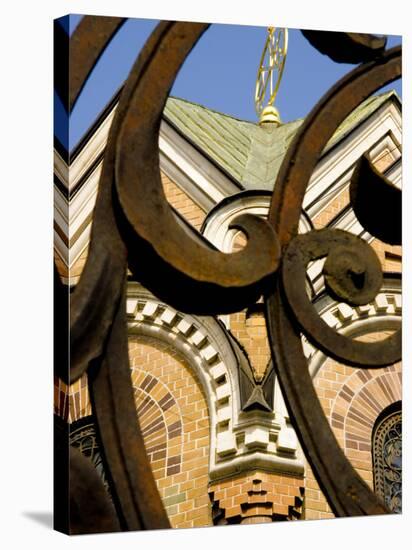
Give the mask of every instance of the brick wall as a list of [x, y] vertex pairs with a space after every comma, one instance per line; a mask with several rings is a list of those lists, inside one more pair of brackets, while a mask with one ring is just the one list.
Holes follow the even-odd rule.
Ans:
[[[258, 382], [263, 378], [270, 360], [270, 351], [265, 318], [264, 314], [263, 303], [259, 303], [249, 309], [230, 315], [230, 330], [232, 334], [243, 348], [249, 360], [255, 378]], [[233, 241], [232, 251], [237, 252], [243, 248], [248, 241], [242, 232], [238, 232]]]
[[350, 201], [349, 194], [349, 184], [315, 217], [314, 216], [313, 222], [315, 229], [320, 229], [325, 227], [348, 205]]
[[161, 177], [164, 191], [169, 204], [177, 210], [193, 227], [199, 230], [207, 214], [173, 182], [162, 172]]
[[91, 405], [87, 385], [87, 376], [83, 375], [77, 382], [69, 386], [57, 377], [54, 378], [54, 413], [70, 423], [80, 419], [91, 414]]
[[246, 310], [230, 315], [230, 331], [244, 349], [249, 359], [256, 380], [259, 381], [263, 378], [270, 359], [270, 350], [268, 340], [266, 324], [263, 311], [259, 310]]
[[239, 523], [260, 523], [299, 518], [303, 499], [303, 480], [299, 478], [260, 471], [256, 471], [212, 484], [209, 490], [210, 498], [213, 503], [214, 519], [216, 524]]
[[[135, 336], [129, 338], [129, 352], [136, 406], [147, 452], [160, 494], [173, 527], [190, 527], [212, 525], [211, 507], [208, 492], [209, 433], [210, 429], [207, 403], [198, 379], [183, 357], [175, 350], [157, 340]], [[92, 413], [87, 386], [87, 379], [84, 375], [79, 381], [69, 387], [60, 380], [55, 378], [55, 413], [70, 423]]]
[[158, 487], [173, 527], [191, 527], [211, 525], [211, 508], [208, 496], [209, 421], [207, 404], [198, 380], [181, 355], [175, 350], [159, 341], [137, 337], [130, 337], [129, 350], [136, 403], [146, 447]]
[[400, 273], [402, 270], [402, 250], [400, 246], [392, 246], [385, 243], [377, 239], [374, 239], [371, 244], [372, 248], [374, 249], [377, 254], [382, 266], [383, 271]]
[[[397, 364], [383, 369], [357, 369], [342, 365], [329, 358], [321, 367], [314, 380], [314, 385], [323, 409], [330, 423], [336, 438], [343, 451], [361, 477], [373, 488], [373, 475], [371, 442], [373, 426], [379, 414], [389, 405], [402, 399], [401, 380], [401, 365]], [[306, 519], [318, 519], [334, 517], [314, 477], [308, 464], [306, 472], [304, 515]], [[367, 341], [377, 341], [388, 334], [382, 332], [367, 335], [361, 339]]]

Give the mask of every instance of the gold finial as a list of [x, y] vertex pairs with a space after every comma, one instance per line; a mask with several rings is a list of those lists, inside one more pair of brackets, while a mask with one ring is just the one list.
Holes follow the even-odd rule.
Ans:
[[279, 113], [273, 105], [277, 94], [282, 76], [285, 63], [288, 45], [288, 30], [285, 28], [268, 27], [268, 34], [262, 54], [256, 81], [255, 98], [255, 105], [256, 111], [259, 117], [259, 124], [270, 123], [281, 124]]

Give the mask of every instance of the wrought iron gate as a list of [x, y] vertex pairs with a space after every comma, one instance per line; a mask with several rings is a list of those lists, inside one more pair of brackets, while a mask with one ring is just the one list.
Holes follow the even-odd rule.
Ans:
[[[300, 443], [331, 508], [337, 516], [387, 513], [385, 507], [351, 466], [338, 445], [316, 395], [302, 349], [301, 334], [331, 358], [359, 368], [380, 368], [398, 361], [401, 356], [401, 331], [379, 342], [365, 343], [338, 334], [319, 317], [305, 291], [306, 265], [315, 259], [326, 258], [323, 272], [328, 292], [335, 298], [356, 306], [371, 302], [382, 285], [382, 269], [373, 248], [359, 238], [340, 230], [322, 229], [298, 236], [298, 224], [307, 183], [325, 146], [341, 122], [370, 94], [401, 76], [401, 47], [385, 50], [386, 39], [368, 35], [314, 31], [301, 31], [313, 46], [335, 61], [359, 64], [324, 95], [305, 120], [289, 148], [278, 175], [267, 221], [247, 214], [237, 218], [236, 224], [248, 237], [246, 248], [235, 254], [224, 254], [193, 239], [176, 223], [162, 190], [159, 166], [158, 135], [163, 108], [180, 66], [209, 25], [197, 23], [163, 22], [156, 27], [136, 61], [123, 88], [108, 139], [95, 209], [88, 259], [78, 286], [71, 295], [55, 273], [55, 372], [71, 384], [87, 371], [94, 416], [112, 499], [104, 489], [102, 479], [92, 474], [74, 447], [71, 451], [70, 506], [79, 513], [72, 518], [71, 532], [90, 526], [93, 531], [166, 528], [169, 522], [156, 487], [136, 417], [128, 358], [125, 301], [127, 267], [148, 290], [180, 311], [213, 316], [242, 310], [264, 296], [273, 363]], [[361, 224], [369, 233], [390, 244], [401, 244], [401, 192], [373, 168], [367, 156], [360, 159], [350, 183], [350, 202]], [[73, 107], [86, 80], [107, 45], [126, 20], [120, 18], [86, 16], [68, 41], [56, 39], [56, 48], [66, 48], [67, 62], [55, 67], [58, 91], [69, 112]], [[56, 467], [57, 487], [68, 474], [68, 449], [60, 446]], [[56, 494], [58, 501], [68, 498], [61, 485]], [[68, 527], [68, 515], [59, 520]], [[384, 225], [388, 216], [393, 223]]]

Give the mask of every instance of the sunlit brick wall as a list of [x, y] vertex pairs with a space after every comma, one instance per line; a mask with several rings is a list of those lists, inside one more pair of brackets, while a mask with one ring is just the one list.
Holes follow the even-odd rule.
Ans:
[[164, 174], [162, 172], [161, 176], [163, 187], [166, 197], [170, 205], [176, 209], [193, 227], [199, 230], [205, 218], [206, 214], [202, 209], [169, 178]]
[[146, 447], [158, 487], [173, 527], [190, 527], [211, 525], [211, 507], [208, 495], [209, 421], [207, 404], [197, 377], [181, 355], [169, 346], [156, 340], [131, 336], [129, 350], [136, 403]]
[[213, 483], [209, 490], [211, 499], [214, 504], [214, 510], [215, 522], [219, 524], [236, 523], [265, 523], [278, 520], [295, 519], [299, 518], [303, 496], [303, 478], [260, 471], [253, 471], [249, 473], [241, 474], [232, 478]]
[[[210, 426], [207, 403], [197, 377], [184, 359], [177, 351], [157, 340], [132, 336], [129, 341], [129, 352], [136, 406], [147, 452], [160, 493], [173, 527], [190, 527], [211, 525], [211, 507], [208, 495], [208, 475]], [[85, 375], [72, 386], [67, 386], [60, 379], [55, 378], [55, 413], [67, 421], [72, 422], [92, 413], [87, 385], [87, 379]]]
[[263, 377], [270, 359], [270, 352], [265, 319], [263, 311], [252, 311], [244, 310], [230, 316], [230, 329], [232, 334], [238, 341], [243, 348], [248, 357], [256, 379], [260, 381]]
[[[320, 402], [340, 446], [359, 474], [373, 489], [373, 476], [371, 443], [373, 426], [380, 413], [389, 405], [401, 400], [402, 396], [401, 384], [401, 365], [397, 364], [383, 369], [357, 369], [342, 365], [329, 358], [322, 366], [314, 379], [314, 383]], [[305, 491], [305, 519], [317, 519], [334, 517], [310, 469], [307, 465]], [[378, 332], [361, 337], [365, 341], [376, 341], [386, 336], [385, 332]]]

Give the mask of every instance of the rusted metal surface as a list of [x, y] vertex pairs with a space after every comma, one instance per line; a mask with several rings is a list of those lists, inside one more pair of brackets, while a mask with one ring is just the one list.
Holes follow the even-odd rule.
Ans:
[[69, 530], [70, 534], [87, 534], [94, 533], [96, 524], [99, 525], [99, 532], [114, 532], [120, 530], [119, 522], [113, 505], [109, 497], [101, 479], [91, 461], [78, 450], [71, 445], [70, 450], [70, 519]]
[[162, 300], [187, 313], [208, 314], [227, 313], [239, 310], [256, 300], [262, 292], [264, 281], [275, 272], [279, 264], [280, 252], [275, 233], [266, 220], [250, 215], [245, 215], [236, 220], [235, 227], [242, 229], [249, 237], [247, 246], [240, 252], [233, 254], [225, 254], [193, 240], [177, 223], [162, 188], [159, 166], [158, 135], [162, 113], [170, 89], [180, 67], [194, 45], [209, 25], [202, 24], [172, 23], [164, 26], [164, 31], [156, 43], [146, 50], [145, 58], [132, 69], [129, 79], [133, 80], [133, 90], [122, 124], [118, 142], [116, 162], [116, 184], [117, 194], [125, 220], [124, 236], [129, 250], [129, 264], [137, 279]]
[[[177, 224], [164, 195], [160, 179], [158, 137], [162, 113], [167, 96], [181, 65], [208, 25], [202, 24], [163, 22], [156, 27], [136, 61], [123, 88], [109, 134], [94, 213], [88, 258], [78, 285], [70, 297], [70, 382], [74, 382], [87, 371], [92, 405], [120, 530], [164, 528], [170, 525], [154, 481], [137, 418], [128, 359], [125, 302], [127, 265], [137, 279], [160, 298], [183, 312], [213, 315], [237, 311], [253, 304], [261, 294], [265, 294], [267, 320], [272, 350], [272, 358], [299, 440], [334, 513], [339, 516], [384, 513], [385, 509], [348, 462], [336, 441], [317, 398], [302, 350], [301, 333], [331, 357], [351, 365], [377, 368], [400, 359], [400, 332], [379, 343], [357, 342], [336, 333], [318, 317], [305, 291], [306, 264], [312, 260], [326, 256], [324, 271], [327, 288], [333, 297], [352, 304], [366, 304], [378, 293], [383, 276], [375, 254], [366, 243], [341, 231], [321, 230], [297, 237], [303, 198], [312, 173], [324, 147], [341, 122], [370, 94], [401, 75], [401, 48], [383, 52], [385, 41], [368, 35], [304, 33], [313, 45], [337, 61], [364, 62], [335, 85], [321, 100], [306, 119], [290, 147], [278, 175], [268, 221], [249, 215], [236, 219], [234, 226], [248, 234], [247, 247], [234, 254], [224, 254], [187, 234]], [[74, 103], [104, 48], [123, 23], [121, 18], [85, 17], [71, 38], [70, 83], [70, 105]], [[379, 200], [390, 194], [394, 215], [399, 216], [399, 198], [370, 166], [360, 163], [352, 182], [351, 199], [367, 230], [398, 242], [398, 233], [393, 237], [379, 231], [379, 215], [370, 217], [365, 206], [371, 176], [385, 185]], [[82, 471], [73, 485], [77, 499], [89, 498], [78, 487]], [[92, 518], [94, 532], [107, 530], [107, 523]], [[63, 302], [61, 285], [56, 280], [56, 296]], [[98, 501], [101, 489], [89, 488]]]
[[336, 62], [357, 64], [357, 63], [369, 61], [378, 57], [383, 53], [387, 41], [386, 37], [380, 37], [369, 34], [363, 34], [339, 32], [302, 30], [302, 33], [312, 46], [322, 53], [326, 55]]
[[[269, 214], [269, 218], [277, 232], [286, 259], [281, 278], [277, 278], [273, 291], [266, 299], [266, 314], [270, 340], [277, 374], [290, 414], [291, 420], [318, 482], [335, 514], [341, 516], [385, 513], [386, 509], [356, 472], [345, 456], [334, 436], [314, 389], [302, 347], [300, 330], [303, 329], [314, 345], [323, 348], [325, 352], [345, 362], [358, 366], [361, 361], [375, 356], [373, 345], [357, 354], [357, 341], [347, 340], [344, 344], [327, 330], [324, 323], [321, 327], [308, 308], [307, 296], [293, 294], [287, 279], [287, 270], [300, 261], [290, 253], [299, 250], [301, 237], [297, 233], [304, 195], [311, 175], [326, 144], [342, 121], [370, 94], [399, 77], [401, 73], [401, 48], [397, 47], [384, 53], [375, 61], [363, 64], [352, 71], [331, 88], [309, 114], [292, 143], [281, 167], [275, 187]], [[401, 357], [401, 337], [399, 332], [385, 341], [380, 353]], [[314, 240], [327, 240], [323, 248], [320, 241], [316, 243], [323, 255], [327, 255], [329, 234], [325, 232]], [[347, 296], [352, 302], [358, 290], [345, 284]], [[350, 269], [355, 275], [358, 271], [357, 260]], [[315, 237], [308, 233], [308, 244]], [[292, 306], [288, 300], [291, 295], [295, 301]], [[371, 259], [366, 261], [369, 267], [373, 267]], [[300, 315], [300, 321], [296, 324], [296, 314]], [[350, 275], [347, 269], [343, 279]], [[358, 254], [352, 254], [355, 261]]]
[[156, 486], [137, 419], [128, 356], [128, 345], [126, 325], [125, 296], [125, 284], [122, 297], [117, 309], [106, 347], [106, 352], [101, 364], [93, 366], [88, 372], [90, 395], [104, 453], [112, 484], [112, 491], [117, 507], [120, 523], [123, 529], [129, 530], [166, 528], [170, 525]]
[[[384, 242], [393, 245], [400, 245], [402, 240], [402, 192], [374, 168], [367, 156], [363, 155], [360, 159], [351, 178], [350, 189], [350, 200], [355, 213], [359, 221], [367, 231]], [[389, 223], [381, 223], [386, 218]]]
[[334, 359], [356, 367], [377, 368], [392, 364], [401, 358], [401, 337], [400, 330], [380, 341], [366, 343], [341, 334], [329, 326], [319, 315], [307, 295], [305, 282], [306, 276], [306, 269], [308, 262], [327, 257], [323, 270], [326, 286], [335, 299], [354, 305], [364, 305], [372, 301], [381, 288], [383, 280], [380, 262], [373, 249], [363, 240], [345, 231], [325, 229], [294, 237], [285, 251], [282, 264], [282, 287], [287, 304], [300, 329], [315, 346]]
[[126, 18], [114, 17], [98, 16], [100, 17], [84, 17], [81, 21], [70, 39], [69, 54], [69, 102], [70, 110], [72, 110], [76, 101], [86, 82], [89, 75], [112, 38], [127, 20]]

